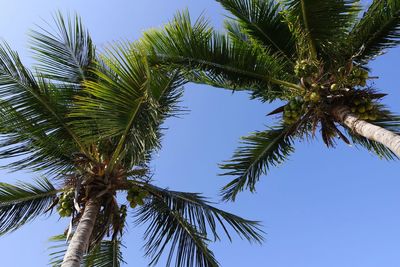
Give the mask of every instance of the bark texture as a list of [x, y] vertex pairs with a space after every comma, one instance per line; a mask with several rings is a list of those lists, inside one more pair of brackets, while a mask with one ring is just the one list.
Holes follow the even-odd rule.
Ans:
[[352, 113], [348, 107], [338, 107], [333, 110], [333, 113], [337, 121], [343, 124], [356, 133], [368, 139], [381, 143], [392, 151], [400, 158], [400, 136], [390, 131], [363, 120], [360, 119]]
[[90, 239], [99, 210], [100, 207], [97, 201], [90, 199], [86, 204], [83, 214], [79, 222], [75, 232], [71, 240], [66, 253], [63, 260], [61, 267], [80, 267], [85, 252], [88, 247]]

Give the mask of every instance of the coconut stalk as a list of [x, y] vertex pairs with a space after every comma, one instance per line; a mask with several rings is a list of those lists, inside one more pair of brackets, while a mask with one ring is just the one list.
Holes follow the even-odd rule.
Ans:
[[368, 139], [378, 142], [382, 144], [388, 148], [395, 154], [400, 158], [400, 136], [388, 130], [373, 124], [361, 119], [357, 116], [353, 114], [349, 108], [345, 106], [341, 106], [333, 109], [333, 114], [338, 122], [344, 125], [350, 129], [355, 133]]

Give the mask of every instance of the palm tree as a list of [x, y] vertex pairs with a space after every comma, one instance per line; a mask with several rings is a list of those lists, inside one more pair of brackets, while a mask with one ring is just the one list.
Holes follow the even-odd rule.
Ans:
[[243, 138], [242, 146], [236, 150], [232, 159], [221, 165], [226, 174], [236, 177], [222, 189], [224, 200], [234, 200], [238, 193], [246, 188], [254, 192], [256, 181], [272, 167], [283, 162], [294, 150], [295, 139], [309, 139], [319, 131], [327, 147], [334, 147], [337, 138], [347, 143], [352, 142], [374, 152], [382, 158], [394, 159], [400, 156], [400, 137], [397, 133], [400, 120], [380, 102], [385, 94], [378, 92], [371, 81], [368, 64], [387, 49], [394, 47], [400, 42], [400, 0], [374, 0], [366, 11], [360, 16], [362, 9], [358, 0], [284, 0], [280, 1], [266, 0], [217, 0], [231, 15], [225, 22], [226, 34], [217, 33], [202, 16], [192, 24], [187, 12], [180, 13], [162, 30], [148, 31], [144, 37], [144, 41], [152, 52], [149, 58], [154, 65], [161, 65], [180, 70], [181, 74], [189, 81], [235, 90], [248, 90], [252, 97], [263, 102], [284, 101], [284, 104], [269, 114], [279, 114], [279, 121], [277, 125]]
[[[119, 266], [123, 261], [120, 248], [128, 213], [132, 211], [136, 224], [145, 224], [145, 254], [150, 257], [150, 266], [157, 263], [166, 247], [170, 248], [167, 265], [186, 266], [218, 266], [217, 260], [208, 246], [208, 240], [221, 238], [217, 231], [221, 230], [230, 238], [230, 231], [234, 231], [241, 237], [250, 241], [261, 242], [262, 238], [258, 223], [244, 219], [211, 206], [209, 202], [199, 194], [173, 191], [160, 188], [152, 184], [148, 166], [154, 152], [160, 148], [161, 126], [164, 120], [180, 111], [177, 103], [181, 93], [182, 78], [177, 73], [151, 69], [147, 63], [142, 44], [119, 43], [98, 56], [88, 33], [77, 16], [66, 20], [59, 13], [56, 17], [57, 32], [41, 29], [31, 33], [32, 50], [38, 63], [32, 72], [25, 67], [16, 53], [5, 43], [0, 46], [0, 158], [10, 158], [14, 161], [6, 167], [14, 171], [31, 170], [41, 174], [35, 183], [18, 182], [14, 185], [0, 182], [0, 235], [14, 231], [39, 216], [57, 210], [60, 217], [70, 217], [70, 225], [64, 234], [54, 237], [53, 240], [67, 239], [69, 244], [52, 253], [52, 263], [56, 266], [113, 266]], [[121, 196], [127, 195], [127, 202], [121, 201]]]

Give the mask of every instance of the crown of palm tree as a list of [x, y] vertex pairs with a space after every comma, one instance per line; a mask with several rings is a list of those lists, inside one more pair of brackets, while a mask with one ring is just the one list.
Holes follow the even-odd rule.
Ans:
[[[249, 241], [261, 242], [262, 238], [257, 222], [247, 220], [215, 208], [199, 194], [172, 191], [152, 185], [148, 165], [154, 152], [160, 148], [162, 124], [164, 120], [180, 111], [178, 104], [183, 80], [179, 73], [149, 67], [143, 45], [136, 43], [119, 43], [98, 55], [88, 33], [77, 16], [66, 20], [59, 14], [54, 18], [58, 29], [54, 32], [41, 28], [31, 34], [31, 47], [37, 61], [33, 73], [25, 67], [16, 53], [5, 43], [0, 46], [0, 158], [12, 158], [14, 162], [6, 166], [15, 171], [29, 169], [44, 175], [33, 184], [21, 182], [15, 185], [0, 183], [0, 235], [11, 232], [46, 212], [57, 210], [60, 216], [71, 218], [70, 226], [64, 235], [54, 237], [55, 241], [80, 235], [80, 223], [88, 218], [92, 220], [92, 230], [80, 251], [89, 251], [84, 257], [84, 266], [119, 266], [123, 261], [120, 248], [129, 209], [137, 207], [132, 214], [137, 224], [146, 224], [145, 241], [145, 254], [151, 258], [150, 265], [155, 265], [166, 247], [170, 248], [167, 265], [186, 266], [218, 266], [217, 260], [207, 245], [210, 238], [219, 239], [218, 228], [230, 238], [230, 229]], [[52, 263], [59, 266], [67, 249], [62, 244], [52, 255]], [[119, 203], [117, 197], [127, 192], [127, 203]]]
[[371, 123], [394, 132], [398, 132], [399, 118], [390, 112], [380, 101], [385, 95], [378, 92], [370, 82], [368, 63], [387, 49], [396, 46], [400, 41], [400, 4], [398, 0], [373, 1], [367, 10], [360, 16], [362, 9], [358, 0], [284, 0], [280, 1], [258, 0], [217, 0], [231, 15], [225, 22], [226, 34], [217, 33], [202, 16], [192, 24], [187, 12], [179, 13], [163, 30], [155, 30], [145, 33], [144, 41], [152, 52], [149, 59], [153, 64], [167, 66], [178, 70], [189, 81], [235, 90], [248, 90], [252, 97], [267, 102], [282, 100], [287, 103], [269, 114], [282, 114], [278, 125], [243, 138], [243, 146], [236, 151], [231, 160], [221, 165], [225, 175], [236, 176], [234, 180], [223, 188], [223, 199], [234, 200], [237, 194], [245, 188], [254, 191], [256, 182], [272, 166], [282, 163], [294, 150], [294, 139], [313, 137], [318, 129], [326, 146], [334, 146], [337, 137], [347, 143], [351, 141], [372, 151], [382, 158], [393, 159], [400, 155], [399, 139], [388, 148], [375, 138], [368, 138], [353, 129]]

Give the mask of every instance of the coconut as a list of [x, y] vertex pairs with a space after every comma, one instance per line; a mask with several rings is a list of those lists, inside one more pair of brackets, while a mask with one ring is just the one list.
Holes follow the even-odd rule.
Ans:
[[299, 117], [299, 113], [295, 111], [293, 111], [291, 115], [291, 117], [296, 119], [297, 118]]
[[314, 102], [315, 102], [319, 101], [320, 97], [317, 93], [314, 92], [310, 94], [310, 100]]
[[140, 204], [140, 206], [144, 204], [144, 202], [142, 198], [138, 196], [136, 198], [135, 196], [135, 201], [136, 201], [139, 206]]
[[372, 121], [377, 120], [377, 115], [375, 114], [370, 114], [369, 116], [369, 120], [374, 120]]
[[149, 192], [147, 191], [141, 191], [139, 194], [139, 195], [142, 199], [147, 197], [149, 194]]

